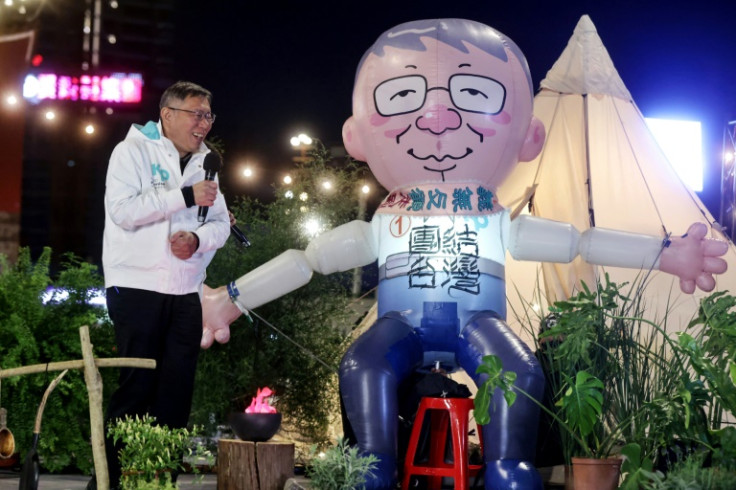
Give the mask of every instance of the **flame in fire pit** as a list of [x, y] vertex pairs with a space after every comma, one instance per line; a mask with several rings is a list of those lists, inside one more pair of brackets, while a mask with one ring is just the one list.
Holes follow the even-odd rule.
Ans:
[[245, 409], [245, 413], [277, 413], [276, 409], [269, 404], [268, 398], [272, 397], [275, 393], [268, 387], [258, 388], [256, 397], [252, 398], [250, 406]]

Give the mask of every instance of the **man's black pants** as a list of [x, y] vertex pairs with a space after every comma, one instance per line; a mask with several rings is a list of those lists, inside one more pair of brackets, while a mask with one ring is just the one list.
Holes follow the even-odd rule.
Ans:
[[[202, 332], [202, 311], [199, 295], [195, 293], [184, 295], [171, 295], [131, 288], [112, 287], [107, 289], [107, 299], [108, 313], [114, 324], [118, 356], [156, 359], [156, 369], [121, 368], [118, 388], [112, 395], [107, 412], [106, 424], [120, 417], [148, 414], [156, 418], [158, 424], [180, 429], [188, 424], [194, 386], [194, 379]], [[106, 438], [106, 449], [111, 488], [118, 486], [121, 472], [117, 454], [119, 448], [114, 448], [111, 438]]]

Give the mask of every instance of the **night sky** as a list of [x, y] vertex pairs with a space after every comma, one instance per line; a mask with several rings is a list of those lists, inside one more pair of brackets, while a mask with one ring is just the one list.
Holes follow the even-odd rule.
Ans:
[[[490, 25], [513, 39], [526, 55], [536, 88], [564, 49], [581, 15], [589, 14], [620, 75], [644, 116], [698, 120], [702, 122], [706, 171], [702, 199], [718, 219], [721, 151], [725, 124], [736, 118], [736, 1], [645, 2], [560, 1], [556, 2], [492, 1], [334, 2], [283, 3], [279, 2], [181, 1], [177, 16], [177, 77], [198, 82], [214, 92], [213, 111], [219, 116], [211, 134], [223, 138], [229, 170], [223, 179], [239, 179], [233, 170], [246, 161], [271, 172], [262, 183], [265, 188], [279, 177], [275, 171], [288, 168], [292, 153], [288, 138], [303, 131], [331, 146], [341, 144], [341, 126], [351, 112], [351, 94], [356, 66], [361, 56], [382, 32], [402, 22], [427, 18], [454, 17], [471, 19]], [[230, 189], [238, 189], [239, 182], [229, 182]]]

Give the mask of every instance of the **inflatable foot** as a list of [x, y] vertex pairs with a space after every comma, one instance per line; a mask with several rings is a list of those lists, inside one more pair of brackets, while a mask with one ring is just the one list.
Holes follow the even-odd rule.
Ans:
[[376, 464], [376, 468], [373, 472], [373, 474], [366, 477], [365, 490], [392, 490], [396, 488], [396, 479], [397, 467], [396, 458], [384, 454], [372, 453], [367, 454], [374, 454], [379, 460]]
[[485, 490], [543, 490], [544, 486], [541, 478], [535, 467], [530, 462], [519, 460], [498, 460], [486, 463], [485, 480]]

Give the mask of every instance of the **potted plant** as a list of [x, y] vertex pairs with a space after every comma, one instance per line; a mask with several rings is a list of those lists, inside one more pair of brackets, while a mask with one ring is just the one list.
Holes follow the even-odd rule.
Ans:
[[[654, 460], [661, 466], [667, 454], [681, 447], [694, 447], [707, 450], [720, 467], [733, 470], [736, 459], [736, 429], [732, 427], [720, 428], [723, 409], [733, 415], [736, 408], [736, 370], [733, 354], [736, 350], [736, 314], [730, 311], [736, 304], [736, 298], [718, 292], [702, 301], [699, 314], [684, 331], [671, 336], [666, 329], [667, 311], [655, 323], [646, 319], [640, 301], [642, 284], [632, 285], [624, 295], [623, 286], [611, 283], [606, 275], [604, 283], [597, 284], [594, 292], [583, 284], [583, 290], [569, 300], [555, 303], [550, 309], [551, 315], [542, 319], [542, 333], [536, 339], [537, 355], [542, 363], [553, 403], [542, 408], [559, 427], [566, 461], [575, 456], [586, 456], [601, 459], [616, 453], [622, 453], [627, 461], [624, 471], [628, 481], [656, 480], [658, 474], [650, 465]], [[476, 394], [476, 407], [485, 407], [486, 414], [492, 390], [498, 388], [505, 392], [509, 387], [499, 381], [503, 376], [499, 361], [488, 359], [477, 372], [493, 373]], [[482, 420], [482, 413], [477, 413], [477, 420]], [[515, 387], [514, 391], [527, 395]]]
[[[523, 322], [531, 331], [533, 324], [542, 326], [534, 334], [536, 353], [546, 377], [548, 403], [539, 405], [558, 430], [560, 443], [566, 464], [571, 464], [574, 458], [582, 457], [604, 461], [618, 452], [625, 442], [641, 442], [647, 452], [654, 446], [648, 439], [655, 432], [643, 430], [641, 420], [651, 420], [647, 415], [658, 398], [671, 399], [680, 382], [668, 366], [660, 330], [644, 318], [643, 306], [640, 301], [642, 284], [638, 283], [630, 286], [613, 284], [606, 275], [605, 280], [591, 289], [583, 283], [581, 292], [567, 300], [555, 302], [549, 309], [549, 315]], [[616, 466], [620, 464], [620, 458], [605, 463]], [[481, 403], [486, 393], [479, 388]]]
[[618, 487], [620, 458], [608, 458], [612, 447], [621, 431], [620, 427], [602, 436], [600, 431], [603, 402], [603, 383], [594, 376], [583, 370], [577, 372], [574, 378], [566, 377], [566, 389], [555, 405], [561, 409], [553, 412], [522, 390], [512, 385], [517, 375], [512, 372], [502, 371], [501, 361], [497, 356], [483, 356], [483, 361], [476, 372], [488, 374], [488, 378], [476, 392], [474, 416], [478, 425], [485, 425], [490, 421], [489, 408], [493, 392], [497, 388], [501, 390], [509, 407], [515, 402], [517, 391], [535, 401], [541, 409], [548, 413], [581, 449], [582, 458], [573, 458], [573, 464], [577, 464], [581, 469], [576, 472], [575, 486], [576, 490], [614, 488]]
[[119, 452], [122, 472], [121, 485], [122, 490], [166, 490], [175, 489], [176, 485], [172, 481], [172, 473], [184, 470], [182, 456], [193, 456], [211, 459], [211, 455], [201, 446], [197, 446], [196, 451], [192, 451], [192, 439], [198, 428], [191, 431], [185, 428], [171, 429], [164, 425], [158, 425], [153, 417], [146, 415], [142, 417], [126, 417], [109, 424], [108, 431], [116, 445], [121, 441], [122, 447]]

